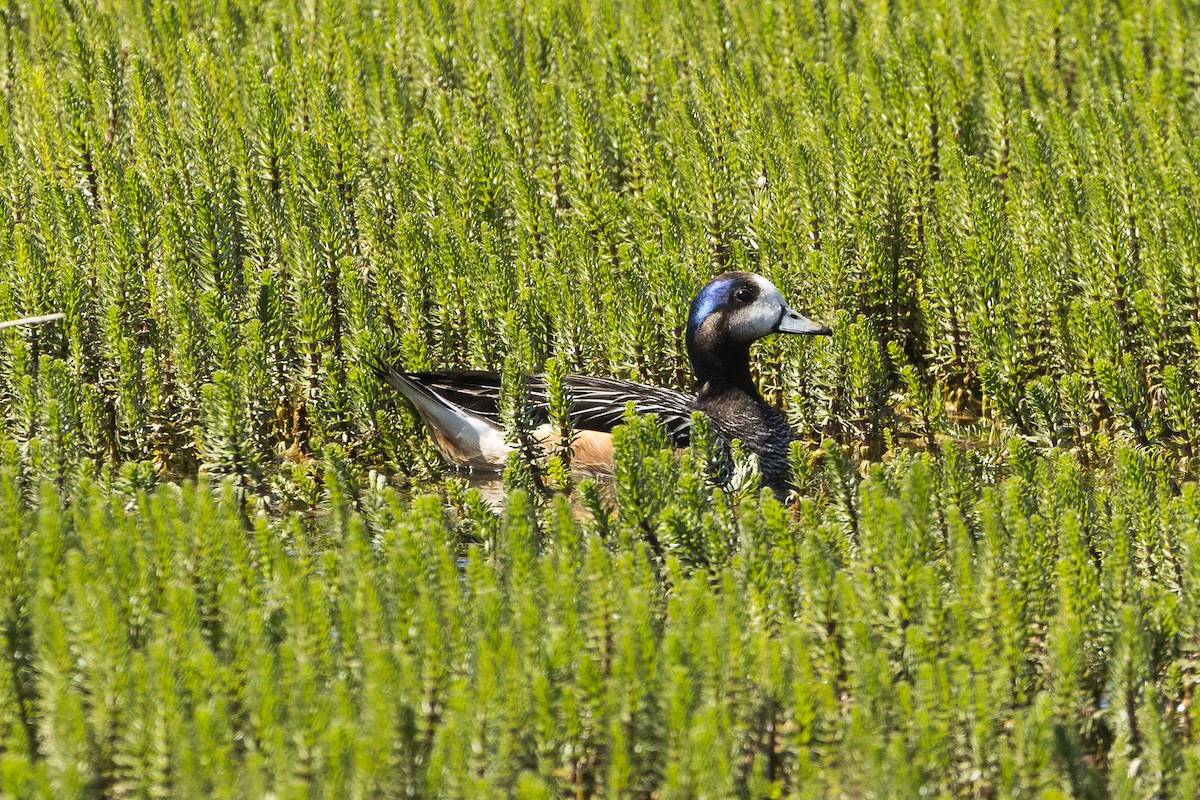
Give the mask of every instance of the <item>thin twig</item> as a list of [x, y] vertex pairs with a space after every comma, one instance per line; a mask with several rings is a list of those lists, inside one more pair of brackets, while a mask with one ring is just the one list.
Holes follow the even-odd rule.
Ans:
[[46, 315], [28, 317], [0, 322], [0, 329], [26, 325], [31, 325], [44, 323], [62, 319], [66, 316], [60, 312]]

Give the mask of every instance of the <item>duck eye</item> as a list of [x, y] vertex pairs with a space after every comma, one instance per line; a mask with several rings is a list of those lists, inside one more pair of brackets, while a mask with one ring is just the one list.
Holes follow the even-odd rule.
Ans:
[[748, 287], [741, 287], [734, 292], [734, 299], [741, 303], [748, 304], [753, 300], [754, 292]]

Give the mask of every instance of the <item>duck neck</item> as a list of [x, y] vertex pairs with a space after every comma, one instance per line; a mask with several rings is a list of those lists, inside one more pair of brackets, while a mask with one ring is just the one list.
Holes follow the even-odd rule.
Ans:
[[756, 399], [762, 399], [751, 377], [749, 357], [749, 344], [728, 341], [720, 342], [698, 342], [695, 337], [689, 336], [688, 353], [697, 381], [697, 396], [699, 400], [722, 395], [730, 391], [740, 391]]

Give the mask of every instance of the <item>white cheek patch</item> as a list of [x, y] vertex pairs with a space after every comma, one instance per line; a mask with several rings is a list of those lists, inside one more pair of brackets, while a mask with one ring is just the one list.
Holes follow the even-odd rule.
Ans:
[[735, 312], [729, 317], [727, 330], [731, 339], [741, 342], [750, 342], [771, 334], [779, 322], [786, 306], [786, 302], [776, 287], [768, 279], [756, 275], [754, 278], [759, 287], [759, 297], [754, 303]]
[[768, 298], [761, 298], [754, 303], [735, 312], [730, 316], [727, 329], [731, 339], [741, 342], [749, 342], [766, 336], [773, 332], [781, 316], [782, 306]]

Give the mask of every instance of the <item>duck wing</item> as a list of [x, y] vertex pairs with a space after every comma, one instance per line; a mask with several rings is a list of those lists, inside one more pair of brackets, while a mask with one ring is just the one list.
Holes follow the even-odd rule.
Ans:
[[[499, 372], [478, 370], [447, 370], [422, 372], [400, 373], [407, 379], [420, 385], [444, 401], [465, 409], [498, 425], [502, 425], [500, 410], [501, 377]], [[389, 382], [386, 370], [396, 371], [391, 367], [384, 364], [385, 370], [375, 368], [380, 377]]]
[[403, 373], [380, 359], [368, 362], [379, 378], [405, 396], [422, 420], [446, 460], [457, 467], [494, 471], [502, 470], [512, 448], [505, 439], [497, 414], [488, 415], [489, 405], [494, 413], [495, 403], [488, 401], [486, 392], [466, 394], [443, 387], [423, 373]]
[[[633, 403], [638, 413], [658, 415], [675, 444], [685, 448], [689, 443], [693, 398], [671, 390], [615, 379], [568, 374], [565, 380], [573, 399], [571, 421], [576, 429], [608, 433], [621, 422], [627, 403]], [[474, 370], [447, 370], [399, 374], [409, 381], [417, 383], [444, 401], [461, 407], [497, 425], [501, 425], [500, 408], [501, 378], [499, 372]], [[549, 398], [544, 375], [530, 377], [528, 389], [534, 420], [540, 424], [549, 420]], [[396, 381], [388, 375], [398, 371], [383, 362], [377, 362], [371, 366], [383, 380], [396, 386]]]
[[[672, 390], [639, 384], [623, 380], [576, 375], [567, 375], [565, 381], [572, 394], [573, 403], [571, 416], [572, 422], [578, 429], [608, 432], [621, 423], [627, 404], [632, 403], [639, 414], [655, 414], [659, 417], [677, 447], [686, 447], [690, 440], [691, 415], [693, 410], [693, 398]], [[543, 406], [549, 402], [541, 376], [537, 376], [537, 387], [531, 387], [531, 396]]]

